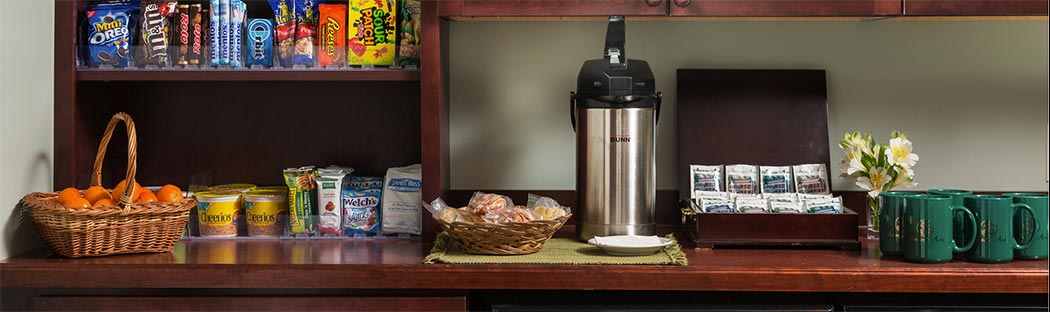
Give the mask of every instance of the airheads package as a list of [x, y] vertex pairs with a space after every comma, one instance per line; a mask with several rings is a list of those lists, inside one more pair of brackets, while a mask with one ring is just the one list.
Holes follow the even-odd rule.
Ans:
[[374, 235], [379, 233], [381, 221], [381, 215], [380, 206], [382, 191], [378, 189], [359, 190], [349, 189], [343, 189], [341, 200], [343, 212], [343, 229], [345, 235], [352, 235], [359, 234]]
[[347, 30], [348, 65], [393, 65], [395, 53], [395, 43], [397, 35], [396, 26], [396, 0], [375, 0], [373, 1], [350, 1], [351, 5], [347, 22], [353, 26]]
[[128, 67], [129, 46], [131, 39], [131, 18], [135, 9], [131, 6], [119, 5], [99, 5], [88, 8], [86, 12], [87, 20], [87, 44], [88, 52], [87, 61], [88, 65], [94, 67], [102, 65], [107, 65], [115, 67]]

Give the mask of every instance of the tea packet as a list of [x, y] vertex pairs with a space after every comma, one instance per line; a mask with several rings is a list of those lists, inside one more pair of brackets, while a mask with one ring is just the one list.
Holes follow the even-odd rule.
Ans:
[[709, 166], [705, 165], [690, 165], [690, 182], [692, 193], [692, 198], [697, 198], [699, 192], [720, 192], [725, 191], [724, 182], [725, 181], [723, 173], [724, 169], [722, 165]]
[[770, 208], [768, 200], [761, 198], [740, 198], [735, 202], [736, 206], [736, 211], [742, 213], [766, 213], [770, 212]]
[[794, 193], [783, 193], [779, 194], [773, 193], [775, 194], [763, 194], [763, 197], [770, 201], [770, 203], [779, 202], [785, 202], [796, 203], [800, 202], [798, 194]]
[[795, 186], [797, 193], [804, 194], [830, 194], [830, 190], [826, 164], [804, 164], [791, 167], [795, 178]]
[[772, 212], [777, 213], [803, 213], [804, 211], [802, 203], [797, 201], [792, 202], [790, 201], [772, 201], [772, 199], [769, 203]]
[[793, 180], [790, 166], [760, 166], [761, 182], [761, 192], [764, 194], [770, 194], [791, 193], [793, 190]]
[[760, 191], [758, 182], [759, 178], [759, 172], [757, 167], [752, 165], [728, 165], [725, 167], [726, 181], [726, 188], [728, 192], [742, 194], [758, 194]]
[[832, 197], [828, 198], [807, 199], [803, 201], [806, 212], [811, 213], [842, 213], [842, 201], [841, 197]]

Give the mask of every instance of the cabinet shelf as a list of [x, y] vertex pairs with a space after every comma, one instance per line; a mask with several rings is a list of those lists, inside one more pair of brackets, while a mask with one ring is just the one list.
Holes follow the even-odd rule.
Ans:
[[78, 69], [76, 79], [80, 81], [293, 81], [297, 80], [302, 81], [420, 81], [420, 73], [419, 69], [381, 69], [257, 69], [218, 70], [210, 69], [194, 70], [170, 69]]

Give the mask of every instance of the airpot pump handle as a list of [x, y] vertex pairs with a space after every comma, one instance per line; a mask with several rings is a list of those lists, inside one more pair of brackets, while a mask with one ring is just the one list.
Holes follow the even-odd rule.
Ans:
[[662, 100], [662, 92], [656, 92], [655, 99], [655, 104], [656, 124], [658, 124], [659, 123], [660, 115]]
[[570, 119], [574, 132], [576, 131], [576, 114], [577, 116], [576, 107], [576, 103], [577, 97], [575, 92], [570, 92], [570, 103], [569, 107], [570, 111]]
[[625, 21], [623, 16], [610, 16], [605, 43], [604, 57], [607, 63], [610, 68], [625, 68], [627, 63], [625, 51]]

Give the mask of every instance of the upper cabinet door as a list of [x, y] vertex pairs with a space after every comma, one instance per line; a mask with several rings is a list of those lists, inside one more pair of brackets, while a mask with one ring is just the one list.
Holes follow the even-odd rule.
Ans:
[[737, 17], [815, 17], [838, 16], [890, 16], [902, 14], [901, 0], [667, 0], [671, 2], [669, 11], [671, 16]]
[[913, 16], [1030, 16], [1048, 16], [1048, 0], [904, 0], [904, 15]]
[[512, 16], [529, 17], [558, 16], [606, 16], [615, 15], [638, 16], [667, 16], [668, 0], [437, 0], [439, 5], [438, 11], [441, 16]]

